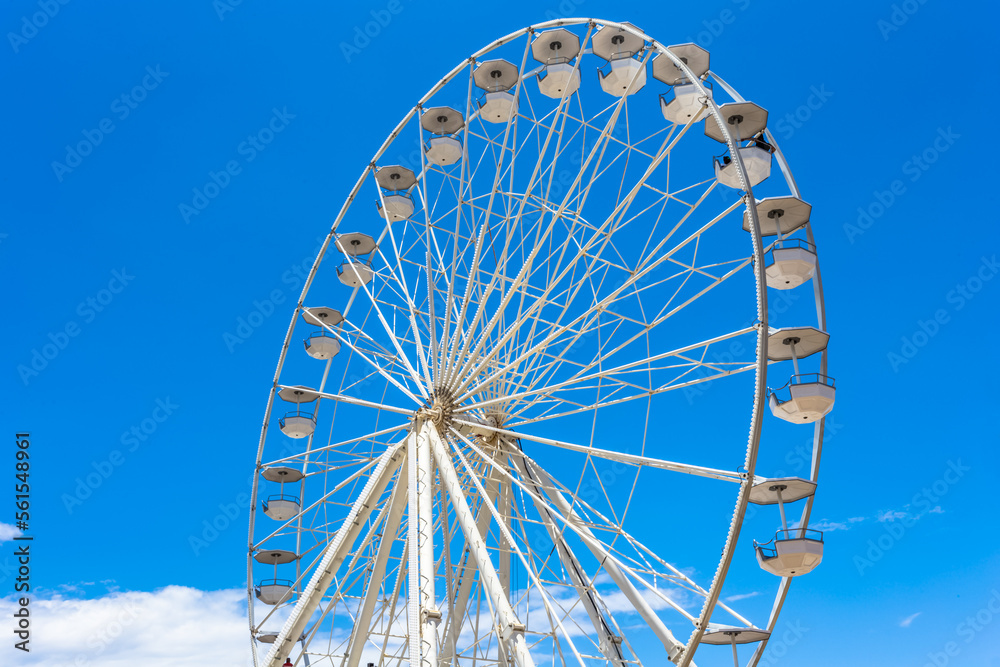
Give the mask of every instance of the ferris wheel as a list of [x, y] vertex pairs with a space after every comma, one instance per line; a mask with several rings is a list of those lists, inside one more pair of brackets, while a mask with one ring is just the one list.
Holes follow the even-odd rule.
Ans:
[[[693, 43], [666, 47], [629, 23], [570, 18], [532, 26], [499, 39], [460, 63], [424, 96], [389, 135], [349, 194], [307, 279], [281, 351], [258, 446], [247, 564], [251, 644], [255, 665], [389, 666], [678, 665], [709, 664], [758, 664], [794, 578], [813, 570], [822, 560], [823, 536], [807, 526], [818, 479], [824, 420], [835, 402], [834, 380], [826, 375], [828, 337], [810, 212], [767, 125], [767, 110], [743, 98], [709, 68], [709, 53]], [[813, 442], [809, 468], [796, 476], [773, 468], [806, 424]], [[775, 591], [773, 601], [740, 600], [732, 584]], [[770, 532], [744, 535], [762, 519]]]

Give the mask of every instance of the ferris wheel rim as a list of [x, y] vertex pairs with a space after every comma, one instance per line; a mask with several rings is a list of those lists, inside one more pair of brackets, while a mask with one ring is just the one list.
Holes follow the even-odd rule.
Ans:
[[[278, 381], [291, 340], [296, 317], [302, 312], [304, 302], [316, 273], [329, 247], [330, 241], [334, 239], [341, 221], [369, 176], [374, 172], [376, 164], [399, 134], [433, 95], [475, 61], [477, 57], [518, 38], [545, 28], [587, 24], [617, 27], [634, 33], [650, 43], [652, 49], [673, 59], [679, 68], [686, 71], [686, 66], [658, 42], [629, 24], [603, 20], [602, 19], [560, 19], [537, 24], [502, 37], [480, 50], [457, 66], [434, 86], [402, 119], [373, 157], [346, 200], [321, 248], [305, 281], [283, 345], [268, 401], [267, 414], [271, 412], [274, 396], [279, 387]], [[752, 223], [752, 235], [757, 268], [755, 272], [761, 325], [758, 331], [758, 355], [757, 385], [747, 457], [749, 464], [747, 476], [752, 483], [756, 451], [760, 437], [760, 416], [763, 411], [767, 369], [766, 356], [766, 336], [759, 332], [767, 330], [766, 301], [762, 264], [763, 247], [760, 238], [759, 223], [753, 203], [752, 189], [746, 177], [746, 169], [742, 163], [733, 138], [727, 134], [727, 142], [738, 166], [738, 171], [746, 186], [745, 206]], [[725, 551], [731, 553], [746, 506], [745, 490], [741, 490], [733, 520], [736, 533], [728, 543]], [[713, 607], [724, 580], [726, 567], [721, 562], [711, 588], [715, 593]], [[689, 640], [685, 656], [692, 655], [704, 628], [697, 628]], [[261, 464], [265, 439], [268, 425], [265, 417], [258, 449], [257, 463]], [[252, 552], [253, 544], [254, 508], [251, 506], [250, 535], [249, 544]], [[252, 560], [248, 554], [248, 586], [252, 588]], [[709, 112], [718, 119], [718, 107], [710, 97]], [[251, 629], [253, 629], [252, 594], [248, 593]], [[252, 495], [256, 499], [258, 482], [255, 475]], [[706, 602], [707, 614], [704, 609], [702, 615], [706, 620], [711, 614], [711, 609]], [[701, 86], [698, 77], [691, 77], [692, 81]], [[787, 165], [782, 164], [782, 171], [788, 175]], [[725, 126], [720, 123], [723, 133], [727, 133]], [[687, 656], [682, 665], [691, 661]], [[256, 661], [256, 644], [253, 655]], [[743, 487], [749, 488], [749, 481]], [[826, 352], [823, 357], [825, 367]]]

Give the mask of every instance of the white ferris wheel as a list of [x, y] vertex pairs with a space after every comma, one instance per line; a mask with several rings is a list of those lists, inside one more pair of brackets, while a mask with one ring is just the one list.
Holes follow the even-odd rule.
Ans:
[[[460, 63], [425, 95], [390, 134], [348, 196], [310, 273], [281, 351], [257, 453], [247, 568], [251, 643], [255, 665], [368, 666], [691, 665], [701, 645], [727, 645], [698, 652], [701, 664], [758, 664], [794, 577], [811, 571], [822, 560], [823, 534], [807, 528], [822, 449], [824, 417], [834, 405], [834, 382], [826, 375], [827, 333], [810, 213], [767, 126], [767, 111], [742, 97], [709, 68], [709, 53], [693, 43], [666, 47], [629, 23], [570, 18], [541, 24], [504, 36]], [[811, 459], [798, 476], [757, 469], [780, 459], [802, 424], [810, 424]], [[777, 593], [755, 616], [726, 603], [729, 580]], [[760, 504], [780, 509], [759, 512], [771, 532], [748, 536], [741, 530]], [[789, 503], [798, 504], [799, 520], [786, 518]]]

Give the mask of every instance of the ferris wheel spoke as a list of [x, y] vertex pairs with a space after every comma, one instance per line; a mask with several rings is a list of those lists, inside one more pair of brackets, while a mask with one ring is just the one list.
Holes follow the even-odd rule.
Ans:
[[[610, 134], [624, 105], [627, 96], [623, 96], [616, 104], [599, 139], [589, 153], [574, 181], [556, 212], [550, 216], [551, 221], [545, 233], [537, 242], [518, 273], [514, 285], [518, 285], [524, 281], [526, 272], [530, 273], [532, 262], [562, 216], [570, 200], [572, 194], [582, 181], [585, 172], [596, 155], [602, 155], [610, 139]], [[456, 375], [451, 376], [461, 381], [462, 376], [467, 378], [457, 386], [452, 381], [452, 391], [456, 394], [462, 393], [483, 367], [490, 362], [505, 341], [501, 339], [492, 352], [472, 370], [473, 360], [477, 360], [486, 342], [502, 311], [506, 308], [514, 294], [514, 288], [512, 286], [501, 302], [497, 311], [487, 324], [483, 335], [472, 354]], [[638, 73], [633, 75], [633, 82]], [[599, 159], [595, 167], [601, 163]]]
[[[588, 372], [601, 365], [639, 338], [639, 334], [605, 354], [600, 355], [589, 363], [579, 365], [579, 369], [567, 379], [536, 388], [531, 385], [524, 391], [508, 394], [503, 396], [476, 401], [467, 404], [467, 410], [481, 409], [499, 403], [516, 401], [534, 396], [547, 396], [555, 391], [600, 378], [614, 378], [616, 374], [637, 370], [648, 370], [648, 365], [674, 357], [685, 359], [693, 366], [712, 366], [684, 358], [684, 353], [700, 349], [706, 354], [711, 345], [755, 331], [755, 327], [747, 327], [737, 331], [665, 352], [597, 372]], [[554, 356], [551, 364], [565, 363], [565, 352], [560, 356]], [[727, 373], [720, 371], [722, 375]]]
[[[677, 640], [627, 576], [626, 571], [645, 583], [638, 575], [620, 561], [592, 532], [578, 516], [558, 490], [553, 490], [548, 496], [552, 502], [548, 503], [529, 489], [525, 483], [515, 478], [503, 468], [497, 468], [500, 475], [519, 487], [531, 498], [547, 504], [550, 516], [559, 520], [563, 527], [572, 531], [586, 544], [624, 596], [663, 644], [671, 658], [685, 647]], [[533, 476], [542, 487], [556, 489], [547, 474], [527, 457], [521, 453], [525, 463], [530, 467]], [[455, 433], [461, 440], [484, 461], [490, 462], [480, 448], [463, 435]], [[695, 619], [677, 603], [651, 588], [665, 602], [690, 620]]]
[[[536, 502], [536, 508], [557, 551], [559, 558], [571, 580], [577, 595], [587, 614], [599, 639], [598, 648], [611, 664], [624, 667], [625, 660], [620, 648], [621, 638], [614, 635], [602, 611], [598, 606], [596, 598], [600, 596], [590, 582], [581, 565], [549, 513], [548, 507], [544, 503]], [[526, 466], [522, 458], [512, 453], [511, 458], [522, 479], [527, 480], [537, 498], [542, 494], [538, 485], [533, 483], [531, 472]]]
[[[442, 664], [447, 665], [456, 657], [456, 646], [467, 615], [467, 610], [475, 579], [472, 572], [475, 566], [470, 560], [472, 553], [468, 548], [465, 552], [465, 561], [460, 565], [459, 584], [452, 604], [449, 597], [453, 610], [447, 619], [443, 636], [447, 638], [442, 655]], [[476, 529], [480, 535], [484, 535], [488, 532], [493, 516], [481, 505], [476, 521]], [[499, 494], [498, 477], [491, 469], [487, 475], [487, 490], [484, 501], [497, 498]], [[447, 491], [442, 487], [442, 494], [447, 495]]]
[[[306, 452], [301, 452], [267, 462], [261, 464], [265, 468], [298, 461], [305, 457], [324, 452], [340, 450], [347, 445], [374, 439], [390, 433], [409, 428], [411, 422], [405, 422], [398, 425], [375, 431], [364, 435], [317, 448], [313, 448]], [[365, 454], [364, 461], [368, 461], [372, 459]], [[312, 463], [319, 465], [317, 462]]]
[[[583, 660], [575, 646], [571, 636], [566, 630], [557, 616], [553, 617], [551, 596], [545, 590], [531, 562], [525, 555], [507, 528], [503, 519], [494, 503], [487, 500], [485, 490], [476, 475], [472, 474], [471, 480], [484, 501], [485, 506], [493, 517], [502, 539], [517, 556], [539, 594], [540, 599], [561, 632], [582, 667], [584, 666]], [[432, 431], [432, 443], [436, 446], [435, 453], [438, 458], [439, 471], [449, 475], [446, 465], [454, 473], [451, 457], [440, 438]], [[513, 479], [506, 471], [480, 450], [463, 435], [451, 429], [452, 436], [465, 442], [484, 462], [492, 465], [503, 476]], [[460, 448], [453, 446], [452, 451], [470, 474], [474, 470]], [[498, 602], [498, 608], [509, 608], [513, 612], [508, 598], [493, 596], [493, 600]], [[489, 571], [493, 570], [492, 563], [486, 553], [487, 562], [486, 573], [488, 586], [490, 581]], [[515, 640], [519, 639], [522, 646], [525, 642], [522, 625], [521, 632], [515, 634]], [[502, 594], [502, 586], [497, 578], [496, 584]], [[459, 495], [458, 500], [464, 502], [465, 496]], [[515, 660], [520, 665], [520, 661], [515, 652]], [[456, 495], [451, 495], [453, 502], [456, 502]]]
[[[430, 387], [432, 383], [425, 349], [420, 336], [420, 331], [416, 319], [417, 307], [410, 295], [410, 291], [405, 278], [405, 269], [402, 264], [401, 255], [392, 230], [392, 225], [387, 225], [388, 234], [393, 250], [393, 254], [397, 259], [394, 269], [380, 248], [376, 248], [376, 251], [390, 270], [392, 278], [402, 286], [402, 293], [405, 297], [407, 307], [406, 311], [414, 339], [414, 343], [427, 387]], [[384, 209], [385, 204], [380, 191], [380, 200]]]
[[[370, 356], [363, 351], [351, 341], [349, 336], [344, 335], [337, 327], [332, 327], [323, 322], [320, 327], [331, 334], [374, 369], [384, 378], [418, 404], [423, 402], [418, 398], [409, 389], [393, 376], [391, 372], [375, 361], [374, 355]], [[357, 399], [353, 399], [349, 397], [330, 394], [327, 397], [346, 402], [355, 402], [360, 405], [367, 404], [374, 406], [379, 405]], [[416, 382], [421, 391], [425, 391], [418, 377], [417, 379], [412, 373], [408, 376]], [[385, 407], [391, 411], [401, 412], [401, 409], [393, 409]], [[389, 361], [395, 361], [395, 357], [390, 357]], [[413, 411], [405, 411], [404, 414], [408, 414]], [[398, 347], [398, 342], [393, 339]], [[345, 318], [344, 322], [348, 323]]]
[[[366, 400], [344, 395], [325, 392], [316, 392], [320, 398], [324, 398], [336, 401], [364, 407], [368, 407], [409, 416], [413, 414], [413, 409], [400, 408], [381, 403]], [[293, 388], [285, 385], [278, 385], [278, 389]]]
[[[515, 130], [514, 142], [516, 145], [516, 125], [514, 121], [517, 115], [512, 113], [506, 122], [502, 141], [500, 145], [500, 158], [496, 161], [497, 167], [490, 193], [489, 200], [475, 248], [472, 263], [469, 272], [470, 279], [467, 283], [464, 297], [451, 344], [452, 351], [456, 350], [458, 332], [464, 329], [463, 325], [466, 315], [472, 287], [471, 278], [478, 270], [484, 234], [490, 223], [490, 217], [496, 194], [503, 172], [502, 168], [507, 152], [507, 140], [511, 135], [512, 125]], [[519, 73], [524, 72], [524, 67], [530, 48], [530, 40], [526, 42]], [[457, 358], [450, 356], [447, 366], [448, 377], [444, 378], [447, 383], [450, 379], [451, 369]], [[521, 89], [522, 78], [519, 74], [513, 95], [515, 102]], [[459, 353], [457, 359], [462, 359], [468, 347], [463, 346], [463, 351]], [[456, 241], [455, 256], [458, 256], [458, 247]], [[470, 105], [471, 103], [471, 86], [470, 88]], [[453, 280], [456, 275], [453, 269]]]
[[[465, 536], [466, 542], [477, 563], [481, 583], [489, 592], [489, 600], [495, 604], [496, 619], [499, 623], [500, 637], [507, 649], [511, 650], [518, 667], [533, 667], [534, 663], [527, 648], [523, 632], [524, 628], [503, 592], [501, 583], [473, 514], [469, 506], [450, 455], [445, 449], [435, 429], [429, 429], [430, 444], [442, 483], [453, 506], [457, 521]], [[485, 501], [486, 492], [479, 483], [477, 477], [472, 477]], [[491, 502], [488, 507], [495, 509]]]
[[[555, 338], [612, 303], [624, 291], [644, 278], [681, 249], [696, 239], [734, 210], [741, 202], [737, 202], [728, 208], [672, 249], [652, 262], [647, 261], [645, 266], [641, 266], [608, 295], [600, 301], [592, 305], [567, 324], [556, 327], [546, 337], [488, 376], [481, 384], [489, 382], [512, 369], [516, 369], [520, 363], [552, 342]], [[651, 326], [661, 323], [703, 294], [729, 277], [748, 264], [750, 260], [733, 269], [719, 282], [715, 283], [665, 315], [661, 315]], [[510, 326], [507, 333], [500, 339], [502, 343], [524, 324], [523, 320], [539, 308], [542, 301], [540, 300], [534, 303], [529, 310]], [[549, 285], [544, 296], [553, 289], [554, 285], [559, 283], [568, 271], [564, 270], [562, 274]], [[469, 374], [465, 384], [467, 386], [484, 365], [485, 361], [479, 365], [476, 370]], [[459, 401], [467, 400], [474, 390], [461, 395]], [[486, 360], [491, 361], [499, 349], [499, 345]], [[659, 251], [665, 243], [664, 239], [656, 248], [653, 254]], [[587, 245], [596, 243], [596, 234]], [[569, 308], [567, 303], [564, 310]], [[609, 223], [611, 215], [605, 225]]]
[[682, 382], [674, 382], [649, 390], [645, 390], [640, 393], [610, 400], [598, 401], [587, 405], [583, 405], [577, 409], [555, 413], [547, 413], [543, 415], [534, 417], [525, 417], [520, 421], [510, 424], [512, 428], [532, 423], [570, 416], [576, 414], [593, 411], [640, 399], [644, 399], [670, 391], [681, 389], [703, 383], [709, 383], [715, 380], [741, 373], [754, 370], [756, 367], [755, 363], [733, 369], [719, 372], [712, 375], [707, 375]]
[[648, 467], [739, 483], [743, 481], [743, 475], [737, 472], [673, 462], [657, 458], [631, 454], [620, 451], [603, 449], [566, 442], [529, 434], [504, 428], [494, 427], [487, 424], [475, 424], [456, 418], [456, 422], [487, 430], [509, 439], [526, 440], [588, 455], [637, 467]]
[[[559, 102], [548, 130], [523, 196], [519, 198], [518, 211], [515, 216], [508, 216], [508, 224], [505, 233], [506, 242], [496, 263], [501, 266], [506, 266], [506, 258], [512, 236], [512, 228], [520, 222], [527, 202], [535, 186], [538, 182], [548, 148], [560, 119], [560, 115], [569, 107], [565, 95]], [[479, 257], [484, 235], [490, 226], [489, 215], [492, 209], [497, 186], [502, 175], [499, 167], [490, 197], [471, 269], [469, 273], [470, 279], [468, 285], [472, 285], [472, 278], [479, 269]], [[484, 313], [487, 302], [500, 276], [505, 277], [505, 273], [494, 274], [480, 301], [479, 307], [468, 330], [475, 331]], [[464, 360], [468, 351], [468, 346], [472, 336], [468, 336], [457, 358]], [[470, 297], [467, 290], [466, 298], [460, 318], [456, 326], [461, 328], [465, 318], [465, 305]], [[513, 192], [513, 171], [510, 175], [511, 179], [510, 191]], [[530, 42], [526, 46], [524, 56], [526, 60]], [[524, 62], [520, 70], [523, 72]], [[485, 336], [489, 335], [488, 329]], [[449, 382], [453, 376], [449, 376]]]

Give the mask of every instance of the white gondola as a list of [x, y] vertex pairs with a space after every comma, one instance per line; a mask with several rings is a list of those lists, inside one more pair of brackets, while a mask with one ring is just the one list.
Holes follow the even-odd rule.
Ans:
[[268, 497], [263, 503], [263, 510], [266, 515], [271, 518], [278, 521], [284, 521], [297, 515], [301, 508], [300, 500], [294, 496], [283, 494], [276, 494]]
[[255, 592], [258, 599], [265, 604], [274, 606], [290, 600], [293, 596], [292, 589], [292, 581], [283, 579], [267, 579], [261, 581], [256, 587]]
[[315, 359], [326, 360], [333, 358], [338, 354], [341, 348], [340, 341], [324, 331], [319, 331], [311, 334], [308, 338], [304, 340], [304, 344], [307, 354]]
[[341, 343], [332, 330], [343, 322], [343, 316], [339, 311], [329, 308], [304, 308], [302, 314], [303, 320], [308, 324], [320, 327], [317, 331], [313, 332], [303, 341], [305, 350], [311, 357], [321, 360], [327, 360], [336, 356], [341, 348]]
[[794, 375], [785, 386], [771, 392], [769, 398], [769, 407], [775, 416], [791, 423], [806, 424], [815, 422], [827, 415], [832, 409], [835, 402], [835, 384], [834, 379], [824, 375], [813, 373], [812, 374]]
[[541, 32], [531, 45], [533, 58], [545, 65], [538, 77], [538, 84], [541, 94], [556, 99], [571, 95], [578, 90], [580, 83], [579, 67], [575, 66], [570, 62], [579, 54], [580, 48], [579, 37], [564, 28]]
[[780, 577], [792, 577], [808, 573], [821, 563], [823, 555], [823, 532], [802, 527], [788, 529], [784, 504], [794, 502], [815, 495], [816, 482], [800, 478], [783, 478], [769, 479], [759, 478], [750, 490], [749, 502], [759, 505], [778, 505], [782, 524], [782, 528], [777, 531], [773, 540], [763, 543], [754, 542], [758, 562], [762, 569]]
[[685, 124], [699, 120], [707, 113], [707, 100], [711, 98], [711, 90], [706, 88], [707, 96], [702, 94], [694, 83], [674, 86], [672, 99], [668, 99], [664, 94], [660, 96], [661, 111], [665, 119], [676, 124]]
[[474, 71], [473, 76], [476, 86], [487, 92], [480, 101], [480, 116], [484, 121], [492, 123], [507, 123], [517, 112], [517, 100], [510, 90], [517, 84], [519, 77], [518, 67], [505, 60], [499, 59], [482, 62]]
[[791, 577], [809, 573], [823, 560], [823, 535], [821, 531], [798, 528], [788, 530], [779, 530], [771, 542], [760, 544], [755, 542], [758, 564], [765, 570], [780, 577]]
[[[770, 175], [772, 153], [774, 149], [762, 138], [767, 122], [767, 111], [752, 102], [724, 103], [719, 109], [721, 121], [726, 127], [729, 135], [737, 145], [749, 179], [749, 188], [757, 185]], [[729, 154], [714, 160], [715, 174], [720, 184], [737, 189], [743, 190], [736, 163]], [[714, 115], [705, 119], [705, 134], [716, 141], [728, 145], [727, 139]], [[746, 145], [738, 146], [747, 139], [751, 140]]]
[[[464, 125], [464, 120], [461, 113], [449, 107], [434, 107], [426, 110], [421, 116], [421, 127], [433, 135], [425, 145], [425, 151], [428, 161], [438, 165], [447, 166], [459, 162], [462, 158], [464, 151], [462, 142], [454, 135], [459, 132]], [[413, 213], [411, 209], [406, 217]], [[409, 202], [412, 210], [412, 201]]]
[[[708, 72], [710, 65], [710, 55], [705, 49], [693, 43], [667, 46], [668, 51], [682, 61], [692, 72], [696, 78], [701, 78]], [[682, 69], [676, 65], [673, 59], [659, 53], [652, 61], [653, 77], [669, 86], [674, 86], [685, 83], [691, 83]]]
[[[795, 197], [785, 196], [767, 198], [754, 202], [760, 229], [761, 236], [771, 236], [775, 235], [784, 236], [804, 227], [809, 221], [811, 213], [811, 205]], [[743, 220], [743, 230], [751, 232], [751, 221], [748, 213], [744, 211]]]
[[[768, 198], [756, 201], [755, 205], [761, 236], [779, 236], [765, 257], [765, 269], [767, 286], [777, 289], [790, 289], [805, 283], [813, 277], [817, 265], [816, 248], [804, 240], [783, 238], [788, 234], [800, 229], [808, 224], [811, 212], [811, 205], [795, 197], [784, 196]], [[743, 229], [748, 232], [752, 229], [749, 213], [745, 212], [743, 218]]]
[[417, 182], [413, 171], [401, 166], [395, 165], [381, 168], [376, 171], [375, 178], [378, 186], [381, 190], [380, 197], [376, 203], [380, 216], [391, 222], [403, 220], [409, 218], [415, 209], [412, 199], [407, 192]]
[[337, 247], [347, 256], [337, 270], [339, 280], [345, 285], [356, 288], [366, 285], [373, 279], [374, 273], [370, 265], [370, 259], [364, 259], [365, 256], [370, 256], [377, 247], [373, 238], [365, 234], [358, 233], [342, 234], [337, 240]]
[[[754, 187], [768, 178], [771, 170], [773, 148], [763, 140], [755, 140], [737, 149], [745, 167], [750, 187]], [[714, 160], [715, 174], [720, 184], [739, 190], [744, 190], [735, 162], [728, 155]]]
[[285, 401], [296, 405], [296, 410], [287, 412], [279, 421], [279, 428], [286, 435], [292, 438], [299, 439], [309, 437], [315, 431], [316, 419], [313, 413], [302, 409], [302, 403], [310, 403], [318, 399], [319, 395], [314, 391], [305, 387], [286, 387], [278, 392], [280, 398]]
[[768, 356], [771, 361], [792, 360], [795, 373], [786, 385], [769, 393], [769, 406], [775, 416], [793, 423], [812, 423], [822, 418], [831, 411], [835, 401], [835, 379], [816, 373], [800, 373], [799, 360], [803, 359], [826, 349], [829, 339], [829, 334], [812, 327], [778, 329], [768, 333]]
[[740, 667], [737, 650], [737, 646], [747, 644], [760, 642], [769, 638], [770, 634], [767, 630], [751, 627], [714, 626], [710, 624], [702, 637], [702, 643], [709, 645], [724, 645], [731, 646], [734, 663], [734, 667]]
[[380, 215], [390, 221], [400, 221], [408, 218], [413, 214], [414, 208], [414, 203], [408, 195], [390, 194], [385, 196], [376, 204]]
[[765, 255], [765, 264], [766, 282], [769, 287], [781, 290], [791, 289], [797, 287], [810, 280], [815, 273], [817, 258], [814, 245], [799, 239], [787, 239], [776, 242], [772, 249]]
[[254, 554], [254, 559], [263, 564], [272, 564], [274, 568], [274, 578], [261, 580], [255, 587], [255, 595], [262, 602], [269, 605], [277, 605], [290, 601], [294, 594], [292, 581], [278, 578], [277, 573], [278, 565], [294, 562], [298, 557], [295, 553], [287, 550], [275, 549], [271, 550], [261, 550]]
[[373, 271], [367, 264], [358, 260], [353, 260], [349, 259], [342, 262], [337, 271], [339, 280], [345, 285], [350, 287], [357, 288], [370, 283], [373, 277]]
[[[699, 120], [707, 111], [707, 99], [687, 77], [671, 58], [659, 53], [653, 60], [652, 67], [654, 78], [672, 87], [672, 98], [665, 95], [660, 96], [661, 111], [665, 119], [676, 124], [685, 124]], [[709, 70], [709, 53], [695, 44], [683, 44], [668, 47], [668, 51], [679, 58], [692, 72], [698, 79]], [[706, 81], [707, 98], [711, 99], [711, 92]]]
[[267, 467], [262, 473], [262, 477], [268, 481], [280, 483], [279, 493], [270, 495], [262, 504], [263, 511], [269, 517], [275, 520], [284, 521], [297, 515], [301, 510], [301, 504], [298, 497], [284, 493], [284, 484], [299, 482], [305, 477], [299, 469], [283, 467]]
[[633, 56], [641, 52], [647, 44], [642, 38], [623, 29], [604, 26], [595, 33], [592, 40], [594, 54], [608, 61], [606, 65], [598, 71], [601, 81], [601, 86], [607, 94], [622, 97], [638, 92], [646, 83], [646, 65]]

